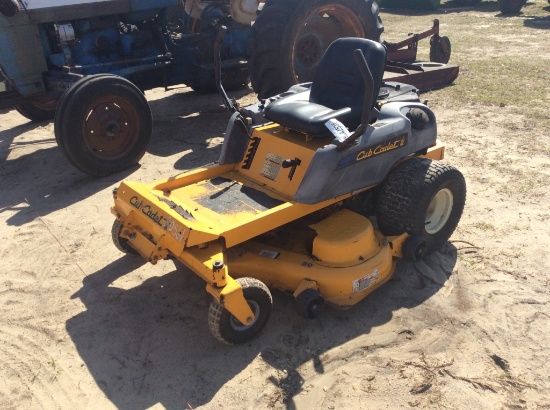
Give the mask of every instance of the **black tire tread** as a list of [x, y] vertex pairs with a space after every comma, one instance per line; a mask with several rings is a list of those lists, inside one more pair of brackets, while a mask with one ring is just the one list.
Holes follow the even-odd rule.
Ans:
[[137, 255], [138, 253], [128, 242], [128, 240], [120, 237], [120, 235], [123, 225], [119, 220], [115, 220], [112, 227], [111, 232], [112, 239], [115, 247], [123, 253], [131, 255]]
[[75, 168], [79, 168], [78, 166], [69, 155], [64, 145], [63, 140], [61, 137], [62, 119], [62, 115], [65, 111], [68, 103], [71, 101], [72, 97], [82, 84], [86, 83], [87, 79], [92, 77], [96, 78], [110, 75], [111, 74], [102, 73], [101, 74], [97, 74], [83, 78], [74, 83], [71, 87], [64, 92], [59, 102], [55, 112], [54, 123], [54, 134], [57, 144], [59, 148], [63, 154]]
[[304, 0], [297, 2], [293, 0], [268, 0], [259, 14], [251, 30], [248, 48], [249, 53], [248, 68], [252, 86], [260, 99], [267, 98], [283, 92], [296, 83], [290, 63], [290, 52], [286, 46], [292, 42], [297, 30], [302, 21], [302, 15], [305, 11], [327, 4], [338, 3], [354, 9], [362, 21], [367, 38], [380, 42], [383, 27], [377, 3], [373, 0]]
[[[438, 63], [446, 64], [449, 62], [451, 53], [451, 44], [450, 39], [446, 36], [442, 36], [436, 41], [430, 40], [430, 61]], [[442, 49], [440, 44], [445, 43], [445, 47], [446, 47], [448, 51], [447, 55]]]
[[35, 105], [31, 102], [23, 102], [15, 107], [16, 111], [28, 119], [34, 122], [39, 122], [48, 121], [54, 118], [55, 114], [55, 109], [44, 109], [39, 107]]
[[[424, 158], [412, 158], [403, 163], [390, 173], [382, 188], [379, 198], [377, 220], [381, 232], [385, 235], [399, 235], [406, 232], [412, 235], [423, 236], [426, 240], [426, 255], [441, 247], [449, 238], [456, 228], [464, 208], [466, 196], [466, 186], [464, 178], [458, 169], [448, 164]], [[426, 211], [435, 191], [440, 184], [448, 182], [454, 184], [455, 191], [453, 195], [453, 209], [446, 225], [438, 232], [433, 235], [427, 234], [424, 227]]]
[[258, 323], [258, 327], [254, 329], [254, 332], [249, 332], [241, 337], [233, 337], [225, 332], [223, 328], [224, 323], [230, 319], [231, 315], [222, 305], [215, 300], [212, 301], [209, 307], [208, 317], [208, 321], [211, 332], [214, 337], [221, 342], [229, 345], [243, 343], [256, 336], [266, 324], [271, 314], [272, 302], [273, 304], [271, 293], [264, 283], [257, 279], [249, 277], [244, 277], [237, 279], [242, 288], [244, 296], [247, 300], [252, 298], [252, 296], [263, 297], [269, 300], [269, 308], [264, 318], [262, 323]]
[[[110, 74], [99, 74], [85, 77], [74, 84], [63, 96], [57, 110], [54, 125], [54, 131], [57, 142], [64, 154], [75, 167], [90, 175], [101, 177], [120, 171], [138, 163], [145, 153], [152, 134], [152, 116], [150, 108], [142, 92], [132, 83], [125, 78]], [[114, 161], [103, 161], [99, 163], [84, 149], [83, 136], [79, 132], [84, 118], [81, 111], [83, 107], [82, 101], [93, 93], [97, 94], [102, 92], [110, 93], [114, 90], [120, 90], [135, 99], [138, 104], [135, 108], [143, 110], [140, 116], [140, 134], [139, 139], [131, 150], [124, 158]]]

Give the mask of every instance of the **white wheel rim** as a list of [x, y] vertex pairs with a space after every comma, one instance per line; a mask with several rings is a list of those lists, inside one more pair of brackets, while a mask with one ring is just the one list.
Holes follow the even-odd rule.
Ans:
[[448, 221], [453, 207], [453, 194], [449, 189], [445, 188], [437, 193], [432, 199], [428, 207], [425, 220], [425, 229], [428, 234], [434, 234], [440, 231]]
[[244, 325], [237, 319], [232, 315], [231, 314], [230, 323], [231, 327], [235, 330], [240, 332], [246, 330], [252, 326], [253, 326], [257, 319], [260, 311], [260, 308], [257, 302], [253, 300], [248, 300], [247, 302], [254, 314], [254, 318], [253, 322], [248, 325]]

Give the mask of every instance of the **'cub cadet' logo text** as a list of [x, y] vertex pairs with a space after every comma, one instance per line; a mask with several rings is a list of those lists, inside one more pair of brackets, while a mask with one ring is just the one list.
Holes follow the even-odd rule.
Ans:
[[386, 141], [379, 144], [370, 146], [360, 151], [356, 154], [350, 155], [340, 160], [336, 169], [341, 169], [348, 166], [358, 163], [360, 161], [374, 157], [391, 151], [406, 146], [408, 141], [407, 134], [403, 134], [392, 139]]
[[139, 210], [149, 218], [160, 226], [164, 229], [175, 239], [180, 243], [184, 238], [186, 231], [185, 227], [181, 226], [171, 217], [166, 218], [157, 211], [152, 211], [152, 206], [146, 203], [144, 204], [143, 200], [136, 196], [130, 197], [130, 204]]
[[369, 148], [361, 151], [357, 154], [356, 159], [358, 161], [372, 157], [404, 146], [406, 145], [406, 134], [392, 141], [387, 142], [380, 144], [373, 148]]

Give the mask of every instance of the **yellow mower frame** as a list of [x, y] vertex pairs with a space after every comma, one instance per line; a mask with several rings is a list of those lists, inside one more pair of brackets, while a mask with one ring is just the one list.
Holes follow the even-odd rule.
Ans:
[[[432, 161], [444, 159], [444, 146], [436, 137], [436, 116], [404, 85], [391, 85], [396, 102], [389, 98], [369, 101], [379, 92], [386, 52], [379, 44], [361, 39], [341, 39], [332, 44], [324, 58], [340, 46], [359, 56], [366, 67], [364, 104], [373, 109], [362, 117], [356, 131], [344, 138], [329, 139], [315, 134], [324, 132], [323, 123], [308, 123], [311, 109], [333, 116], [329, 108], [309, 101], [310, 91], [306, 85], [248, 109], [239, 109], [230, 122], [219, 163], [209, 165], [154, 183], [123, 182], [113, 191], [114, 203], [111, 209], [116, 218], [113, 228], [113, 239], [118, 248], [129, 253], [136, 252], [155, 265], [161, 259], [175, 258], [182, 262], [206, 282], [206, 290], [214, 298], [209, 310], [209, 324], [214, 336], [225, 343], [241, 343], [256, 335], [267, 322], [272, 308], [272, 299], [267, 286], [292, 293], [296, 299], [299, 313], [306, 318], [315, 318], [324, 302], [341, 307], [353, 306], [392, 277], [398, 257], [418, 258], [447, 239], [456, 226], [464, 205], [465, 187], [462, 175], [453, 167], [433, 166]], [[353, 203], [373, 192], [376, 186], [378, 196], [389, 198], [379, 221], [385, 232], [375, 228], [367, 214], [354, 208]], [[295, 119], [289, 106], [307, 109], [306, 123], [312, 133], [299, 130], [301, 118]], [[363, 52], [373, 60], [376, 82], [368, 68]], [[293, 122], [290, 127], [269, 119], [271, 115]], [[349, 113], [347, 109], [337, 109], [334, 116]], [[349, 79], [355, 85], [356, 75]]]

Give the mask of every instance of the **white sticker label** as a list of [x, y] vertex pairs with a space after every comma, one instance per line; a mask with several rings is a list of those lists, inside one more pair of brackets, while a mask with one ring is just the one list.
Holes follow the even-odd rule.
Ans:
[[277, 155], [272, 153], [268, 153], [261, 170], [261, 175], [271, 180], [275, 181], [281, 168], [281, 165], [283, 161], [283, 158]]
[[341, 142], [351, 135], [351, 134], [345, 126], [344, 124], [343, 124], [339, 121], [335, 119], [329, 119], [325, 124], [325, 125], [331, 132], [336, 139]]
[[373, 271], [373, 272], [359, 279], [355, 280], [352, 282], [353, 290], [354, 293], [359, 292], [370, 287], [373, 284], [377, 283], [379, 280], [379, 272], [377, 268]]
[[279, 253], [274, 251], [265, 250], [261, 250], [259, 253], [259, 255], [264, 257], [272, 259], [276, 259], [279, 255]]

